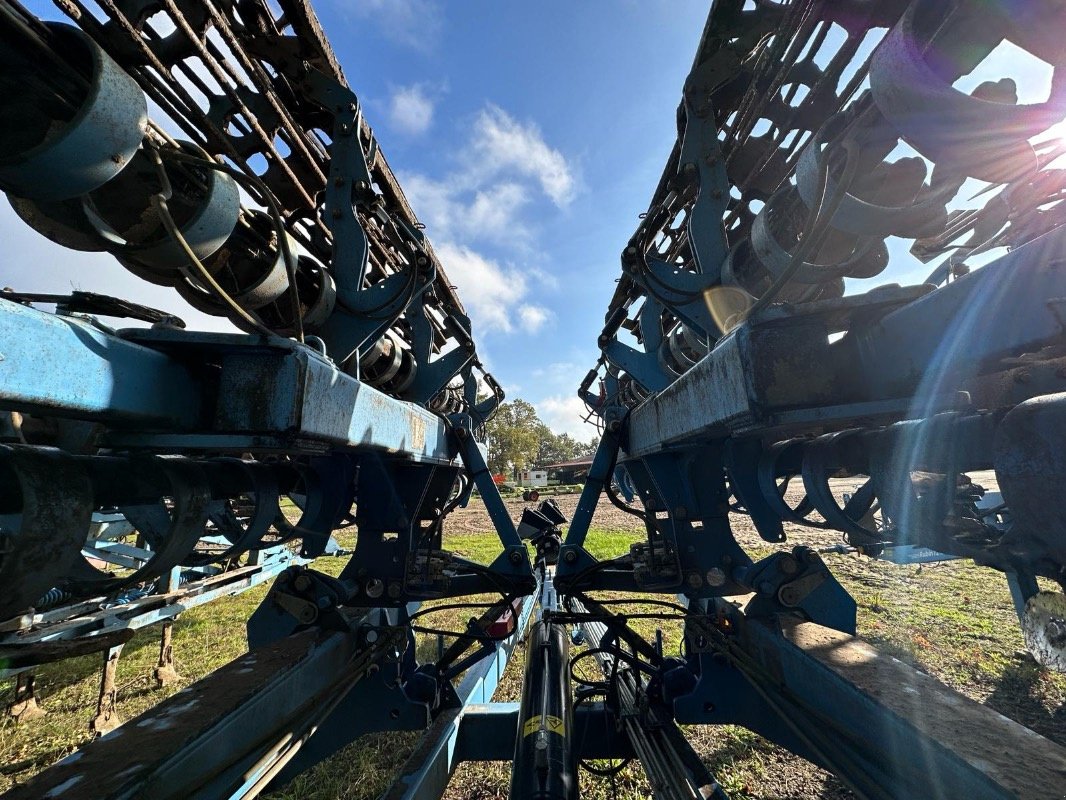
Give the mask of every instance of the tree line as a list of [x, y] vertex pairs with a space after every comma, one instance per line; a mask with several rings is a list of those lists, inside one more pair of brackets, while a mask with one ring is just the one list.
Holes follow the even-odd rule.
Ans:
[[599, 440], [594, 435], [590, 441], [582, 443], [566, 433], [556, 434], [539, 418], [533, 405], [521, 398], [502, 404], [493, 418], [487, 425], [488, 465], [493, 474], [511, 474], [512, 470], [541, 468], [549, 464], [562, 462], [590, 456], [594, 453]]

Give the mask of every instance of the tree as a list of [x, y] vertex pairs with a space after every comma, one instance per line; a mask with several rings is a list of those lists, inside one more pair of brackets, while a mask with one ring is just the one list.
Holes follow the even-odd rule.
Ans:
[[594, 436], [586, 443], [576, 445], [574, 458], [580, 458], [593, 457], [598, 449], [600, 438], [599, 436]]
[[494, 416], [486, 425], [488, 440], [488, 466], [493, 474], [508, 474], [512, 468], [520, 470], [536, 462], [544, 430], [548, 430], [539, 418], [533, 406], [525, 400], [517, 399], [501, 405]]
[[535, 462], [538, 467], [543, 467], [549, 464], [569, 461], [579, 457], [582, 446], [567, 433], [555, 434], [546, 426], [542, 426], [540, 445]]

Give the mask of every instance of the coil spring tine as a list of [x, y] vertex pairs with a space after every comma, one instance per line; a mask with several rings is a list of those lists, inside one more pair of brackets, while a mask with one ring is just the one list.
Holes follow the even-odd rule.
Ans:
[[[757, 481], [766, 503], [784, 520], [808, 527], [825, 528], [826, 524], [806, 519], [807, 515], [813, 510], [813, 506], [805, 495], [794, 509], [785, 499], [788, 485], [792, 478], [800, 473], [803, 448], [806, 444], [805, 440], [791, 440], [773, 446], [759, 456]], [[787, 477], [784, 486], [780, 488], [777, 482], [778, 477]]]
[[225, 561], [257, 547], [266, 537], [280, 512], [278, 482], [273, 470], [263, 465], [250, 464], [236, 459], [215, 459], [215, 463], [231, 463], [242, 469], [251, 481], [255, 507], [249, 519], [242, 521], [234, 512], [228, 500], [212, 502], [214, 510], [209, 516], [216, 529], [230, 541], [230, 546], [217, 553], [192, 553], [181, 562], [189, 567]]

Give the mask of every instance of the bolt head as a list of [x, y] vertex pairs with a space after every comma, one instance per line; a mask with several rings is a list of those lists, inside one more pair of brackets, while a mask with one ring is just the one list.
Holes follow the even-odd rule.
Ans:
[[565, 553], [564, 558], [565, 563], [572, 563], [576, 562], [577, 558], [577, 554], [575, 550], [570, 550]]
[[726, 576], [724, 571], [718, 567], [714, 567], [707, 571], [706, 578], [708, 585], [715, 587], [719, 587], [725, 584], [726, 580]]

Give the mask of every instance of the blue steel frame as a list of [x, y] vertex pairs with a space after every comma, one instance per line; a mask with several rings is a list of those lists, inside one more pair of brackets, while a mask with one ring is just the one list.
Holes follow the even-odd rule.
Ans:
[[139, 596], [120, 603], [108, 603], [104, 596], [18, 617], [8, 622], [0, 636], [0, 678], [7, 678], [56, 658], [56, 654], [67, 648], [70, 653], [84, 654], [97, 641], [102, 642], [94, 649], [105, 649], [119, 632], [132, 631], [174, 620], [186, 611], [224, 597], [233, 596], [270, 581], [295, 564], [308, 563], [284, 545], [251, 554], [247, 565], [224, 571], [208, 571], [198, 578], [182, 574], [181, 568], [174, 568], [167, 582], [173, 588]]
[[[641, 298], [638, 348], [618, 339], [629, 302], [611, 311], [599, 342], [608, 370], [600, 397], [582, 389], [606, 428], [560, 554], [556, 587], [575, 598], [599, 590], [677, 594], [688, 607], [684, 660], [652, 652], [647, 695], [683, 724], [743, 724], [836, 772], [863, 797], [1007, 797], [1059, 786], [1066, 763], [1063, 749], [959, 698], [900, 665], [887, 665], [854, 641], [855, 604], [813, 551], [800, 547], [753, 562], [731, 535], [729, 513], [743, 507], [768, 542], [784, 542], [783, 521], [805, 521], [811, 507], [865, 552], [924, 547], [965, 557], [976, 551], [938, 528], [957, 487], [910, 496], [897, 478], [917, 467], [956, 473], [997, 467], [1021, 531], [1031, 536], [1045, 498], [1025, 491], [1039, 434], [1066, 430], [1062, 375], [1011, 393], [1005, 417], [971, 401], [970, 390], [1001, 401], [1005, 392], [983, 379], [986, 363], [1062, 343], [1066, 228], [1057, 228], [945, 287], [884, 288], [861, 296], [757, 308], [728, 332], [704, 302], [704, 292], [722, 285], [733, 256], [723, 224], [732, 187], [715, 111], [706, 100], [735, 74], [709, 58], [690, 74], [679, 114], [679, 140], [656, 205], [622, 254], [623, 279]], [[177, 330], [109, 331], [97, 322], [0, 301], [0, 409], [102, 426], [98, 445], [113, 451], [181, 455], [188, 475], [219, 453], [302, 460], [304, 555], [315, 556], [354, 506], [360, 534], [353, 559], [338, 579], [290, 565], [248, 625], [254, 651], [131, 723], [146, 734], [131, 758], [120, 728], [10, 795], [64, 792], [66, 796], [242, 797], [279, 783], [368, 731], [427, 729], [425, 744], [389, 796], [437, 797], [462, 758], [511, 758], [519, 709], [489, 701], [536, 601], [529, 556], [493, 484], [475, 435], [500, 396], [478, 404], [469, 320], [456, 302], [440, 334], [427, 312], [440, 278], [422, 232], [410, 220], [390, 215], [374, 187], [372, 135], [365, 145], [359, 100], [338, 78], [302, 62], [292, 80], [328, 122], [332, 142], [321, 217], [332, 235], [330, 268], [336, 277], [337, 307], [306, 345], [278, 337], [189, 333]], [[497, 643], [472, 626], [466, 676], [458, 686], [415, 660], [410, 622], [421, 601], [487, 591], [525, 600], [510, 636]], [[621, 468], [640, 499], [648, 537], [614, 560], [599, 561], [583, 548], [594, 511]], [[491, 565], [476, 565], [443, 550], [439, 520], [478, 486], [500, 538], [501, 554]], [[359, 380], [359, 351], [403, 317], [419, 372], [393, 398]], [[827, 479], [842, 470], [869, 476], [898, 531], [890, 543], [861, 527], [862, 501], [838, 508]], [[1010, 575], [1017, 605], [1036, 591], [1035, 575], [1053, 573], [1057, 562], [1001, 547], [984, 558]], [[359, 216], [389, 224], [404, 266], [373, 286], [365, 286], [371, 244]], [[684, 197], [687, 267], [654, 255], [647, 240]], [[998, 747], [1035, 756], [1022, 768], [952, 733], [940, 720], [953, 715], [992, 734]], [[707, 352], [681, 369], [667, 357], [682, 326]], [[801, 475], [810, 509], [785, 508], [776, 480]], [[619, 710], [606, 704], [581, 709], [577, 728], [615, 721]], [[466, 413], [433, 413], [428, 405], [450, 389], [463, 398]], [[126, 610], [147, 624], [189, 606], [178, 603]], [[582, 750], [585, 757], [631, 755], [629, 744], [615, 739]], [[1044, 452], [1034, 471], [1066, 476], [1066, 465]], [[542, 580], [541, 607], [555, 613], [554, 589]], [[187, 506], [208, 500], [205, 487], [193, 482]], [[240, 584], [267, 577], [263, 570], [230, 574]], [[84, 623], [107, 626], [114, 615], [101, 614]], [[213, 582], [205, 600], [224, 590]], [[916, 686], [921, 704], [905, 697]]]

